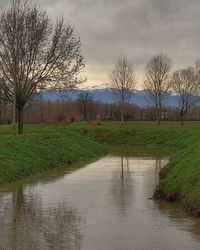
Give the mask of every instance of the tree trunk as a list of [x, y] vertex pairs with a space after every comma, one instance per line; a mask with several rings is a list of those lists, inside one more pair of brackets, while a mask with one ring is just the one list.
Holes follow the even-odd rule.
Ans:
[[3, 94], [1, 89], [0, 92], [0, 124], [3, 124]]
[[124, 125], [124, 116], [123, 103], [121, 103], [121, 123], [123, 127]]
[[157, 109], [156, 122], [157, 120], [157, 127], [161, 126], [160, 125], [161, 112], [160, 109]]
[[121, 112], [121, 125], [124, 126], [124, 117], [122, 109]]
[[13, 117], [13, 130], [15, 136], [16, 134], [16, 97], [14, 93], [13, 109], [13, 115], [12, 113]]
[[23, 107], [19, 107], [21, 108], [18, 108], [18, 134], [23, 134]]
[[125, 126], [127, 126], [128, 121], [127, 114], [125, 117]]
[[181, 126], [184, 126], [184, 115], [182, 114], [180, 114]]
[[158, 116], [157, 117], [157, 127], [161, 126], [160, 125], [160, 120]]
[[83, 120], [85, 121], [87, 117], [86, 116], [86, 105], [87, 104], [83, 103]]

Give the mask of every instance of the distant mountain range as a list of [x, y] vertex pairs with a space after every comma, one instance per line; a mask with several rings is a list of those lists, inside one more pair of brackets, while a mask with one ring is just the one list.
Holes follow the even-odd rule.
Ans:
[[[69, 90], [60, 92], [56, 91], [43, 91], [42, 94], [42, 99], [45, 100], [55, 101], [64, 100], [75, 100], [77, 99], [79, 94], [82, 90], [78, 89], [73, 89]], [[99, 89], [95, 88], [97, 89], [91, 89], [89, 90], [93, 96], [93, 100], [97, 101], [101, 101], [102, 103], [106, 103], [111, 104], [116, 102], [116, 100], [113, 93], [113, 90], [109, 88], [103, 88]], [[139, 106], [142, 107], [148, 106], [150, 104], [149, 101], [147, 94], [144, 90], [137, 90], [133, 92], [131, 97], [130, 102]], [[178, 97], [174, 95], [169, 94], [169, 95], [166, 100], [166, 106], [178, 106]]]

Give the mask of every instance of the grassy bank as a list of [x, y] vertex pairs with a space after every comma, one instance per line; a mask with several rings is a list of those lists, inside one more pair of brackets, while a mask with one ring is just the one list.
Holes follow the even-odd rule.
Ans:
[[200, 138], [200, 122], [195, 122], [187, 123], [184, 128], [180, 127], [179, 122], [163, 122], [161, 127], [157, 128], [153, 122], [131, 122], [126, 126], [122, 127], [119, 122], [105, 122], [98, 126], [86, 122], [84, 123], [76, 123], [69, 126], [70, 129], [83, 135], [86, 135], [93, 140], [113, 146], [114, 145], [120, 145], [143, 146], [150, 146], [171, 147], [181, 149], [185, 148], [192, 144]]
[[122, 128], [119, 122], [104, 122], [99, 126], [94, 123], [82, 122], [69, 125], [54, 126], [42, 125], [29, 125], [25, 126], [25, 135], [21, 137], [16, 137], [11, 136], [12, 128], [8, 126], [0, 126], [0, 148], [1, 152], [0, 159], [0, 183], [12, 181], [36, 173], [40, 172], [63, 163], [71, 163], [99, 156], [106, 153], [109, 147], [126, 146], [138, 146], [170, 148], [174, 150], [174, 154], [169, 163], [161, 172], [161, 178], [159, 186], [159, 194], [164, 198], [168, 200], [180, 200], [187, 212], [200, 216], [200, 122], [186, 122], [185, 126], [183, 129], [178, 122], [163, 122], [160, 128], [156, 127], [154, 122], [130, 122], [126, 127]]
[[95, 141], [107, 143], [109, 145], [130, 145], [153, 146], [158, 146], [164, 148], [173, 148], [175, 153], [171, 158], [169, 164], [163, 168], [160, 174], [161, 177], [158, 189], [159, 193], [159, 196], [167, 200], [172, 201], [178, 200], [182, 202], [184, 208], [187, 212], [196, 216], [200, 216], [200, 139], [200, 122], [188, 122], [183, 129], [177, 122], [170, 122], [162, 123], [161, 129], [156, 128], [154, 123], [148, 122], [141, 122], [129, 123], [126, 128], [121, 128], [120, 124], [107, 122], [102, 124], [101, 126], [94, 126], [84, 123], [72, 125], [73, 128], [83, 134], [85, 134]]
[[1, 132], [5, 135], [1, 135], [0, 146], [0, 184], [17, 180], [62, 164], [68, 164], [92, 158], [105, 154], [106, 150], [106, 147], [95, 142], [76, 133], [61, 128], [53, 127], [45, 128], [38, 126], [30, 126], [26, 128], [26, 133], [24, 136], [16, 137], [3, 133], [10, 129], [7, 127], [1, 128]]
[[170, 201], [179, 200], [182, 202], [184, 208], [187, 212], [196, 216], [200, 216], [200, 140], [199, 142], [195, 142], [189, 145], [185, 149], [180, 151], [173, 157], [171, 159], [168, 165], [161, 171], [160, 175], [161, 179], [160, 178], [159, 192], [161, 196]]

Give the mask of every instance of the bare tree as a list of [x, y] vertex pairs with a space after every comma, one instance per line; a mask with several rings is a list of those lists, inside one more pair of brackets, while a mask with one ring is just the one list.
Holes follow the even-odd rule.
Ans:
[[198, 80], [197, 85], [197, 90], [199, 99], [200, 101], [200, 59], [196, 61], [196, 64], [195, 71], [197, 75], [197, 82]]
[[80, 92], [78, 96], [78, 101], [81, 105], [82, 106], [83, 120], [86, 120], [87, 118], [88, 109], [87, 109], [89, 104], [91, 104], [93, 100], [93, 98], [91, 92], [86, 90], [84, 90]]
[[115, 66], [114, 70], [110, 73], [109, 77], [111, 85], [112, 88], [115, 96], [120, 105], [121, 118], [122, 126], [124, 125], [124, 104], [128, 102], [129, 102], [132, 92], [135, 88], [136, 82], [135, 72], [132, 66], [125, 57], [121, 59], [120, 59]]
[[[24, 107], [33, 94], [42, 89], [49, 88], [59, 89], [62, 88], [71, 88], [83, 81], [77, 76], [84, 67], [84, 59], [80, 52], [81, 43], [79, 38], [74, 37], [74, 28], [70, 25], [65, 25], [63, 18], [57, 21], [55, 25], [50, 21], [46, 12], [41, 10], [36, 6], [20, 0], [13, 0], [10, 8], [2, 12], [0, 19], [0, 81], [7, 99], [13, 103], [14, 108], [16, 107], [17, 111], [18, 129], [19, 134], [23, 133], [23, 113]], [[15, 109], [13, 112], [15, 118]]]
[[0, 85], [0, 124], [3, 124], [5, 122], [5, 118], [6, 106], [7, 105], [4, 93], [2, 88], [1, 87]]
[[162, 54], [162, 53], [152, 57], [149, 61], [146, 66], [145, 79], [144, 85], [150, 100], [151, 104], [155, 107], [156, 111], [157, 122], [157, 126], [161, 125], [160, 124], [161, 117], [162, 113], [162, 109], [168, 93], [170, 86], [170, 73], [172, 66], [172, 60], [165, 54]]
[[186, 68], [188, 69], [183, 69], [177, 70], [174, 72], [172, 77], [171, 84], [172, 90], [179, 96], [180, 114], [181, 124], [183, 127], [184, 123], [184, 116], [188, 113], [189, 109], [197, 103], [198, 99], [199, 84], [198, 80], [198, 76], [195, 69], [191, 67]]

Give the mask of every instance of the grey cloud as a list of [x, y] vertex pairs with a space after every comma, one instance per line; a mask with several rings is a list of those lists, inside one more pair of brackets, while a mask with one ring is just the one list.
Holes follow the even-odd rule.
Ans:
[[[62, 16], [68, 21], [73, 24], [84, 45], [83, 51], [87, 59], [87, 72], [89, 82], [102, 82], [107, 81], [108, 73], [117, 59], [124, 54], [129, 58], [140, 75], [149, 57], [153, 54], [163, 51], [172, 56], [176, 67], [182, 67], [193, 63], [200, 55], [200, 20], [199, 16], [200, 10], [200, 0], [116, 0], [37, 0], [41, 6], [45, 8], [54, 20]], [[0, 3], [7, 2], [0, 0]]]

